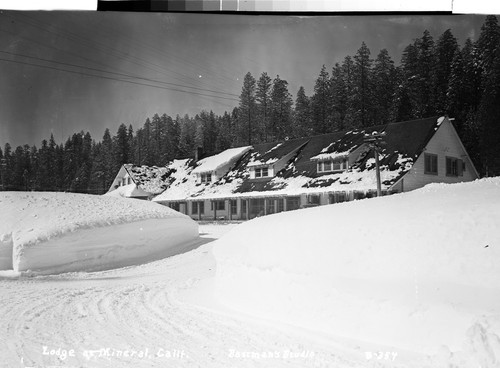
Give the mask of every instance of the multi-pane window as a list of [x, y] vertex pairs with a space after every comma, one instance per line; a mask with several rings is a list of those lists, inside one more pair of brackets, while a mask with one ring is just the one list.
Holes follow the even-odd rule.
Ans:
[[212, 201], [211, 203], [211, 207], [212, 211], [214, 210], [221, 211], [225, 210], [225, 201], [223, 200], [220, 200], [216, 201]]
[[203, 215], [204, 213], [204, 202], [202, 201], [198, 202], [191, 202], [192, 210], [192, 214], [198, 214]]
[[267, 214], [271, 214], [275, 213], [275, 200], [271, 198], [267, 200], [267, 206], [266, 210]]
[[463, 176], [464, 164], [464, 162], [460, 159], [452, 157], [446, 157], [446, 175], [449, 176]]
[[347, 158], [342, 160], [335, 160], [319, 161], [317, 164], [317, 170], [319, 173], [326, 172], [330, 172], [347, 170], [348, 168], [348, 162]]
[[277, 210], [276, 212], [278, 213], [284, 211], [284, 199], [280, 198], [278, 199], [277, 200]]
[[201, 182], [203, 183], [207, 183], [211, 182], [211, 173], [203, 173], [199, 176], [201, 176]]
[[261, 168], [256, 168], [255, 171], [255, 176], [256, 178], [267, 177], [269, 176], [268, 169], [268, 167], [263, 167]]
[[425, 155], [424, 153], [424, 173], [426, 174], [430, 174], [437, 175], [438, 173], [438, 156], [435, 154], [430, 154], [426, 153]]
[[320, 203], [320, 196], [317, 194], [311, 194], [307, 196], [307, 203], [311, 205], [319, 205]]
[[237, 214], [237, 200], [231, 200], [230, 205], [231, 203], [231, 214]]

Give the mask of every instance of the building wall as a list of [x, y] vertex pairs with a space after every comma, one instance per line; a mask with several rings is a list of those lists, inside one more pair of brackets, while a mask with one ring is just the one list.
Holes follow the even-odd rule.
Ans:
[[[399, 182], [395, 183], [394, 188], [405, 192], [420, 188], [430, 183], [440, 182], [447, 183], [455, 183], [475, 180], [477, 176], [470, 159], [462, 146], [451, 122], [445, 119], [429, 142], [424, 151], [417, 160], [411, 169]], [[458, 158], [465, 162], [465, 169], [462, 176], [446, 176], [446, 156]], [[438, 175], [425, 173], [425, 153], [437, 154], [437, 163]]]

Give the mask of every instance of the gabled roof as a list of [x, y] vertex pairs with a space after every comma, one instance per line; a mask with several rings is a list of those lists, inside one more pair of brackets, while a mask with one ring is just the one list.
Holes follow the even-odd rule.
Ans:
[[[387, 189], [409, 171], [438, 128], [442, 118], [433, 117], [431, 118], [394, 123], [349, 131], [338, 132], [310, 137], [256, 145], [251, 148], [243, 147], [249, 154], [241, 155], [235, 165], [228, 173], [212, 183], [197, 184], [192, 174], [199, 168], [192, 170], [187, 162], [183, 163], [185, 175], [175, 180], [172, 185], [153, 200], [160, 201], [211, 198], [219, 198], [286, 195], [344, 190], [367, 190], [376, 188], [376, 177], [374, 171], [374, 159], [373, 154], [364, 143], [364, 136], [373, 132], [385, 132], [385, 143], [379, 156], [383, 189]], [[349, 158], [354, 161], [348, 171], [323, 174], [317, 174], [317, 160], [324, 158], [340, 158], [350, 153], [357, 155]], [[286, 157], [287, 161], [285, 167], [272, 178], [250, 179], [250, 167], [261, 164], [268, 164]], [[180, 164], [173, 162], [173, 166]]]
[[172, 173], [172, 169], [167, 167], [147, 166], [137, 166], [130, 164], [126, 164], [124, 167], [135, 184], [143, 190], [154, 195], [161, 193], [170, 185], [170, 177]]
[[[407, 164], [413, 163], [422, 152], [439, 126], [438, 117], [429, 118], [393, 123], [348, 131], [338, 132], [312, 137], [310, 141], [302, 151], [295, 166], [298, 173], [306, 176], [317, 177], [315, 159], [322, 154], [329, 154], [332, 158], [336, 156], [341, 157], [346, 152], [352, 152], [363, 145], [364, 135], [376, 132], [386, 132], [384, 139], [385, 143], [381, 150], [380, 165], [390, 171], [397, 171], [402, 169], [398, 176], [385, 183], [388, 185], [395, 182], [412, 167]], [[368, 155], [363, 155], [352, 169], [366, 170], [372, 169], [373, 152]]]

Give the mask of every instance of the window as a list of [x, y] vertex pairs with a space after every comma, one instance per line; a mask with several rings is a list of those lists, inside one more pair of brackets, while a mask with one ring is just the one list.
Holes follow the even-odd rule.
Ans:
[[438, 173], [438, 159], [437, 161], [438, 156], [434, 154], [429, 154], [425, 153], [424, 156], [425, 165], [424, 169], [424, 173], [427, 174], [437, 175]]
[[446, 175], [449, 176], [463, 176], [463, 172], [465, 164], [462, 160], [452, 157], [446, 157]]
[[344, 191], [339, 191], [341, 192], [336, 192], [329, 195], [329, 202], [330, 204], [337, 203], [341, 203], [347, 201], [347, 193]]
[[223, 200], [220, 200], [216, 201], [212, 201], [211, 204], [211, 208], [213, 212], [214, 208], [214, 206], [216, 211], [221, 211], [225, 210], [225, 201]]
[[300, 197], [290, 197], [286, 199], [286, 207], [287, 211], [299, 209], [300, 207]]
[[191, 203], [192, 209], [192, 214], [198, 214], [203, 215], [204, 213], [204, 202], [202, 201], [198, 202], [193, 202]]
[[339, 160], [331, 161], [333, 160], [323, 161], [319, 161], [317, 164], [317, 171], [320, 172], [327, 172], [340, 171], [347, 170], [348, 168], [348, 160], [346, 159], [341, 159], [343, 160]]
[[230, 205], [231, 203], [231, 214], [237, 214], [237, 200], [231, 200]]
[[268, 167], [263, 167], [261, 168], [256, 168], [255, 171], [255, 176], [256, 178], [267, 177], [269, 176], [268, 171]]
[[250, 210], [250, 217], [252, 218], [264, 215], [264, 210], [265, 202], [264, 198], [253, 198], [249, 200]]
[[211, 173], [202, 173], [201, 176], [201, 182], [204, 183], [210, 183], [211, 181], [211, 177], [212, 177]]
[[170, 209], [171, 208], [176, 211], [179, 211], [180, 209], [180, 205], [181, 204], [177, 203], [173, 202], [175, 203], [170, 203], [169, 207], [170, 205]]
[[319, 205], [320, 203], [320, 196], [317, 194], [312, 194], [307, 196], [307, 203], [310, 205]]
[[284, 210], [284, 199], [280, 198], [278, 199], [277, 200], [277, 211], [276, 211], [277, 213], [285, 211]]
[[267, 205], [266, 212], [267, 214], [271, 214], [275, 213], [275, 199], [271, 198], [269, 199], [267, 199]]

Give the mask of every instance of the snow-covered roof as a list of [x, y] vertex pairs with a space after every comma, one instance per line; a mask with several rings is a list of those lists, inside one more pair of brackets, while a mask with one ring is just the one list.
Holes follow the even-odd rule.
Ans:
[[240, 147], [228, 149], [216, 155], [204, 158], [198, 162], [198, 166], [192, 171], [193, 174], [197, 174], [214, 171], [238, 159], [252, 148], [252, 146], [247, 146], [243, 147]]
[[145, 191], [154, 195], [162, 192], [168, 187], [169, 183], [169, 177], [172, 171], [170, 167], [144, 166], [140, 166], [130, 165], [126, 168], [129, 174], [137, 185]]
[[[177, 175], [172, 175], [173, 183], [161, 194], [152, 200], [157, 201], [179, 201], [201, 199], [219, 199], [223, 198], [292, 195], [332, 191], [376, 190], [376, 178], [373, 151], [358, 149], [363, 146], [364, 135], [375, 131], [385, 131], [385, 143], [379, 155], [382, 184], [382, 189], [387, 190], [412, 168], [413, 164], [421, 153], [434, 133], [434, 128], [440, 124], [436, 117], [373, 127], [346, 132], [338, 132], [311, 137], [289, 140], [279, 144], [269, 143], [254, 146], [248, 155], [243, 156], [230, 171], [212, 183], [197, 183], [195, 175], [190, 175], [200, 168], [192, 170], [188, 162], [175, 161]], [[351, 166], [347, 171], [318, 174], [315, 160], [324, 155], [331, 157], [350, 155], [357, 155], [350, 158]], [[273, 177], [255, 180], [250, 179], [250, 168], [255, 165], [284, 158], [288, 160], [284, 168]]]

